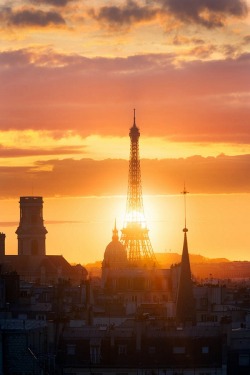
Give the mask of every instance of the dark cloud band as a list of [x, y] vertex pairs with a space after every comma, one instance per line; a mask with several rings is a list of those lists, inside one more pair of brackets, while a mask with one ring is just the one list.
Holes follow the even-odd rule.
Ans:
[[135, 23], [152, 20], [157, 16], [172, 17], [184, 23], [199, 24], [208, 28], [219, 27], [224, 25], [225, 19], [232, 16], [237, 17], [242, 17], [247, 15], [247, 6], [245, 0], [162, 0], [145, 5], [141, 5], [135, 1], [129, 0], [124, 5], [118, 6], [116, 5], [104, 6], [97, 10], [91, 13], [96, 20], [107, 23], [111, 27], [116, 27], [131, 26]]
[[53, 11], [47, 11], [47, 12], [39, 10], [34, 9], [30, 9], [18, 10], [14, 11], [9, 8], [1, 11], [0, 15], [0, 19], [8, 26], [23, 27], [32, 27], [36, 26], [41, 27], [45, 27], [51, 25], [64, 25], [65, 21], [63, 17], [58, 13]]
[[157, 8], [148, 6], [142, 6], [138, 5], [135, 1], [129, 0], [125, 5], [121, 6], [114, 6], [116, 5], [108, 6], [104, 6], [97, 10], [91, 12], [95, 19], [102, 22], [106, 22], [109, 26], [113, 27], [117, 27], [130, 26], [134, 23], [136, 23], [144, 21], [148, 21], [152, 19], [156, 16], [159, 11]]
[[[69, 159], [65, 160], [52, 160], [45, 162], [40, 162], [38, 166], [46, 168], [47, 164], [50, 170], [39, 170], [35, 167], [0, 167], [1, 179], [0, 198], [15, 198], [30, 188], [31, 183], [39, 189], [39, 193], [45, 197], [58, 196], [105, 196], [126, 194], [127, 176], [127, 160], [108, 159], [99, 161], [88, 159], [76, 160]], [[250, 177], [249, 173], [250, 165], [250, 155], [238, 156], [222, 156], [205, 158], [200, 156], [195, 156], [184, 159], [140, 160], [143, 173], [143, 179], [144, 195], [151, 191], [155, 194], [175, 194], [179, 192], [184, 180], [188, 175], [189, 185], [192, 193], [249, 193]]]
[[190, 22], [202, 25], [209, 28], [213, 27], [222, 26], [224, 23], [224, 19], [229, 16], [240, 17], [247, 15], [247, 6], [245, 1], [241, 0], [161, 0], [163, 8], [164, 9], [176, 18], [186, 23]]
[[59, 6], [57, 7], [65, 6], [73, 0], [31, 0], [32, 3], [37, 4], [46, 4], [54, 6]]

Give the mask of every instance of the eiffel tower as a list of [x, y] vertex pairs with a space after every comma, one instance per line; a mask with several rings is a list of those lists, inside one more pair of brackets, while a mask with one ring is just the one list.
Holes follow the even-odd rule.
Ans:
[[139, 141], [140, 133], [139, 128], [136, 126], [135, 113], [134, 109], [134, 121], [133, 125], [130, 129], [129, 135], [130, 137], [130, 152], [129, 169], [128, 186], [127, 201], [125, 221], [122, 231], [121, 241], [126, 248], [129, 266], [133, 267], [144, 266], [150, 267], [156, 265], [156, 260], [149, 237], [144, 212], [142, 195], [141, 174], [139, 152]]

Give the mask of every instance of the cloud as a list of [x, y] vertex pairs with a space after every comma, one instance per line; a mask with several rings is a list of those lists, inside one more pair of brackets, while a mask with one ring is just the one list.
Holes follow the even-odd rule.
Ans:
[[243, 45], [246, 45], [250, 44], [250, 35], [246, 35], [243, 39]]
[[[250, 113], [249, 103], [250, 87], [250, 54], [245, 54], [233, 59], [229, 58], [224, 60], [183, 62], [176, 68], [174, 55], [160, 54], [131, 56], [127, 58], [87, 58], [75, 55], [61, 55], [49, 50], [36, 51], [31, 49], [5, 52], [0, 53], [0, 126], [2, 130], [17, 129], [47, 130], [57, 132], [62, 132], [70, 129], [83, 136], [94, 134], [123, 136], [127, 134], [128, 125], [131, 120], [131, 110], [136, 106], [139, 117], [139, 127], [141, 124], [144, 136], [163, 136], [176, 141], [250, 143], [249, 127]], [[206, 54], [210, 51], [200, 49], [197, 54]]]
[[44, 223], [49, 224], [57, 224], [55, 225], [62, 224], [74, 224], [83, 223], [87, 223], [90, 221], [82, 221], [70, 220], [72, 221], [66, 220], [46, 220], [46, 222]]
[[55, 25], [57, 26], [65, 24], [65, 20], [58, 12], [52, 11], [47, 11], [37, 10], [33, 8], [31, 9], [27, 9], [13, 10], [10, 8], [3, 8], [0, 13], [0, 19], [6, 26], [23, 27], [46, 27], [51, 25]]
[[[250, 167], [250, 155], [231, 156], [221, 155], [217, 157], [209, 157], [193, 156], [188, 158], [156, 160], [148, 160], [144, 162], [145, 164], [143, 170], [144, 192], [158, 192], [160, 194], [179, 192], [179, 187], [183, 185], [183, 181], [186, 181], [189, 191], [195, 194], [204, 193], [248, 193], [248, 186], [250, 182], [250, 177], [246, 170]], [[151, 178], [154, 174], [154, 179]]]
[[[194, 24], [203, 26], [207, 28], [223, 27], [226, 20], [231, 17], [246, 17], [248, 9], [245, 0], [221, 0], [217, 1], [213, 0], [161, 0], [157, 2], [147, 2], [144, 6], [133, 0], [128, 0], [125, 4], [119, 5], [109, 5], [100, 7], [99, 9], [91, 10], [90, 15], [101, 22], [112, 28], [121, 28], [124, 26], [129, 27], [137, 23], [151, 21], [161, 17], [163, 22], [169, 23], [169, 16], [185, 24]], [[174, 28], [177, 26], [174, 23]]]
[[[11, 198], [28, 194], [32, 185], [37, 194], [45, 197], [62, 196], [91, 196], [126, 195], [127, 188], [128, 161], [110, 159], [98, 161], [90, 159], [75, 160], [67, 159], [63, 160], [50, 160], [46, 162], [40, 162], [36, 166], [27, 168], [23, 167], [0, 167], [1, 179], [0, 198]], [[195, 156], [184, 159], [171, 159], [155, 160], [141, 159], [143, 194], [178, 194], [184, 180], [188, 185], [189, 191], [193, 193], [245, 193], [249, 192], [250, 177], [249, 173], [250, 165], [250, 155], [238, 156], [230, 156], [223, 155], [216, 157], [207, 157]], [[48, 165], [53, 168], [45, 170]]]
[[247, 5], [245, 1], [241, 0], [220, 0], [218, 1], [210, 0], [161, 0], [162, 6], [164, 10], [177, 19], [184, 23], [189, 23], [196, 24], [204, 26], [208, 28], [219, 27], [223, 26], [226, 18], [231, 16], [236, 17], [245, 17], [247, 14]]
[[0, 226], [3, 227], [11, 227], [16, 226], [14, 227], [18, 226], [19, 222], [18, 224], [18, 221], [13, 221], [15, 222], [0, 222]]
[[57, 7], [65, 6], [71, 2], [76, 0], [31, 0], [29, 1], [37, 5], [40, 4], [46, 4], [54, 6], [59, 6]]
[[[54, 160], [50, 160], [46, 162], [37, 162], [34, 167], [16, 167], [10, 168], [4, 167], [0, 167], [0, 172], [2, 180], [0, 191], [0, 196], [8, 197], [13, 196], [26, 195], [32, 185], [36, 193], [45, 196], [81, 196], [118, 194], [122, 191], [125, 194], [127, 186], [127, 162], [124, 160], [115, 160], [97, 161], [89, 159], [76, 160], [66, 159], [62, 161]], [[46, 171], [49, 166], [50, 172]], [[16, 182], [18, 180], [18, 188]]]
[[187, 37], [186, 35], [182, 35], [176, 34], [178, 35], [175, 35], [172, 41], [173, 44], [176, 45], [185, 45], [190, 44], [201, 45], [205, 44], [205, 40], [199, 38], [191, 37]]
[[35, 148], [23, 149], [25, 148], [14, 148], [4, 147], [4, 146], [0, 144], [0, 158], [14, 158], [18, 157], [35, 156], [43, 156], [48, 155], [52, 156], [54, 155], [81, 154], [85, 151], [83, 151], [83, 146], [67, 146], [61, 147], [47, 148], [42, 148], [42, 146], [39, 146]]
[[234, 44], [226, 44], [222, 46], [222, 48], [224, 55], [230, 58], [233, 58], [239, 56], [241, 53], [241, 49], [242, 51], [241, 45]]
[[159, 9], [145, 5], [146, 6], [142, 6], [132, 0], [128, 0], [125, 5], [120, 6], [116, 5], [108, 6], [103, 6], [96, 10], [91, 9], [90, 13], [95, 19], [102, 22], [111, 27], [120, 28], [124, 26], [130, 26], [135, 23], [153, 20], [158, 13], [159, 13]]
[[[54, 224], [58, 225], [63, 224], [74, 224], [83, 223], [87, 223], [90, 221], [82, 221], [70, 220], [72, 221], [66, 220], [46, 220], [45, 223], [45, 225], [49, 224], [50, 225], [54, 225]], [[0, 222], [0, 227], [16, 227], [20, 224], [19, 223], [18, 221], [9, 221], [7, 222]]]
[[217, 47], [215, 45], [207, 44], [208, 45], [203, 45], [197, 46], [187, 53], [195, 57], [201, 59], [206, 59], [210, 57], [213, 53], [217, 51]]

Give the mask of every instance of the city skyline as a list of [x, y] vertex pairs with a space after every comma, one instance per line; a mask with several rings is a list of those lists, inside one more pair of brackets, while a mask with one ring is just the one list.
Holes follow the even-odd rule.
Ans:
[[[181, 249], [182, 211], [180, 203], [171, 204], [171, 195], [179, 194], [185, 181], [190, 194], [188, 200], [191, 243], [190, 249], [207, 256], [216, 254], [231, 259], [249, 259], [248, 252], [250, 245], [247, 236], [250, 176], [249, 102], [250, 88], [249, 65], [250, 59], [249, 0], [211, 1], [190, 1], [187, 7], [182, 0], [161, 0], [156, 3], [148, 1], [95, 1], [90, 4], [76, 0], [26, 0], [21, 3], [14, 1], [3, 1], [0, 7], [1, 32], [0, 61], [0, 171], [1, 231], [12, 229], [12, 237], [6, 251], [14, 252], [16, 239], [13, 230], [18, 219], [18, 197], [32, 195], [43, 196], [45, 201], [45, 219], [53, 225], [48, 234], [49, 244], [48, 249], [52, 254], [55, 248], [73, 257], [64, 247], [66, 222], [79, 226], [89, 222], [93, 222], [76, 251], [76, 261], [84, 262], [84, 256], [80, 257], [80, 247], [93, 248], [93, 238], [96, 228], [95, 223], [102, 223], [101, 238], [92, 253], [99, 259], [112, 232], [113, 223], [117, 215], [120, 228], [125, 210], [124, 196], [127, 192], [127, 172], [129, 153], [128, 129], [132, 124], [132, 110], [136, 107], [138, 126], [142, 134], [140, 141], [143, 194], [147, 196], [145, 207], [148, 224], [156, 252]], [[82, 213], [72, 201], [86, 197], [85, 205], [79, 205], [89, 211], [91, 202], [96, 214], [98, 198], [107, 200], [100, 206], [99, 217]], [[159, 240], [163, 227], [163, 223], [174, 230]], [[160, 196], [167, 196], [168, 203], [163, 205]], [[166, 207], [166, 213], [162, 215], [162, 206]], [[200, 218], [207, 209], [207, 217]], [[206, 202], [201, 203], [200, 194]], [[212, 234], [216, 241], [209, 239]]]

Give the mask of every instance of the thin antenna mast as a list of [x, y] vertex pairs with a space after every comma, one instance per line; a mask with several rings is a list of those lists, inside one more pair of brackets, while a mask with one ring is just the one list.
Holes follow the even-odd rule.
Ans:
[[185, 181], [184, 184], [184, 190], [180, 193], [183, 194], [184, 198], [184, 208], [185, 222], [185, 226], [183, 230], [183, 231], [187, 232], [188, 230], [186, 224], [186, 196], [189, 192], [186, 190]]

